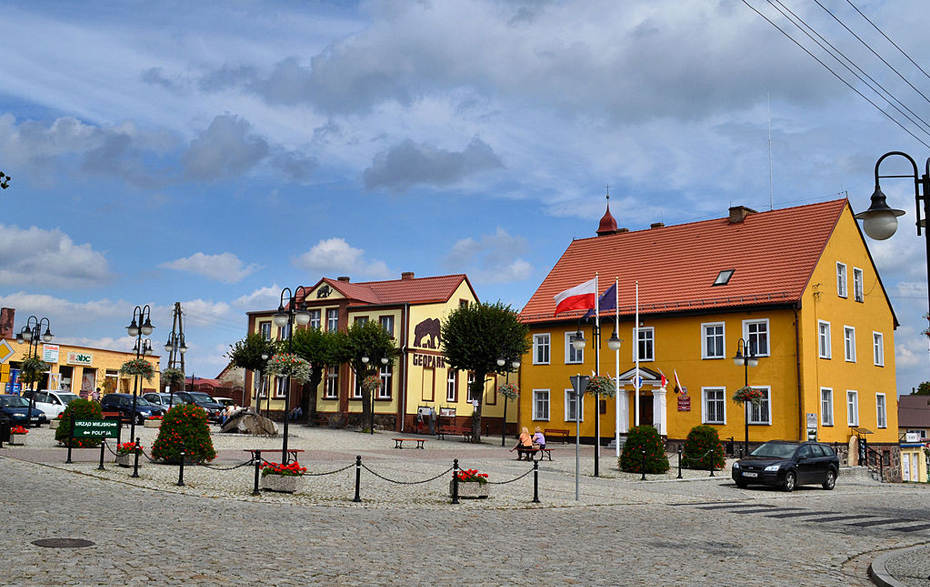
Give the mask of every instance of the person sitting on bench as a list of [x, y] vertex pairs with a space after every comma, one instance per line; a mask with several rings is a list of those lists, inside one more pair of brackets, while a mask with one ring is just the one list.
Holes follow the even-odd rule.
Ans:
[[525, 451], [533, 450], [533, 441], [530, 435], [527, 427], [523, 427], [518, 441], [517, 445], [512, 448], [511, 451], [518, 450], [518, 460], [522, 460], [524, 454], [527, 458], [527, 460], [531, 460], [531, 454]]
[[535, 433], [532, 438], [532, 441], [535, 448], [545, 449], [546, 445], [546, 439], [539, 426], [535, 427]]

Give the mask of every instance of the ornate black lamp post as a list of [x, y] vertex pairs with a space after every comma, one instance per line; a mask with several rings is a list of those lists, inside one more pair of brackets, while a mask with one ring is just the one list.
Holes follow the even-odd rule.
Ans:
[[[132, 323], [126, 327], [130, 337], [135, 337], [136, 341], [133, 350], [135, 351], [137, 360], [148, 351], [150, 353], [152, 349], [150, 340], [143, 341], [142, 337], [150, 335], [154, 329], [150, 319], [151, 310], [149, 304], [142, 307], [136, 306], [133, 311]], [[139, 383], [139, 375], [135, 375], [134, 379], [130, 439], [135, 442], [135, 431], [138, 387]]]
[[[281, 291], [278, 311], [273, 315], [273, 322], [280, 328], [287, 326], [288, 353], [292, 351], [292, 333], [295, 325], [304, 326], [310, 323], [310, 314], [304, 301], [309, 289], [299, 285], [293, 292], [287, 287]], [[281, 461], [286, 465], [289, 461], [287, 449], [289, 412], [290, 408], [290, 373], [285, 376], [285, 397], [284, 424]], [[299, 293], [303, 293], [299, 309], [297, 305], [297, 297]]]
[[[509, 385], [509, 375], [512, 370], [516, 370], [520, 368], [521, 364], [520, 360], [518, 358], [514, 359], [507, 359], [501, 356], [496, 360], [498, 367], [503, 367], [509, 363], [509, 366], [506, 372], [506, 378], [505, 382]], [[501, 447], [505, 446], [506, 440], [506, 428], [508, 399], [505, 395], [503, 399], [504, 405]]]
[[[380, 371], [381, 367], [377, 367], [378, 363], [385, 367], [390, 361], [387, 357], [380, 357], [375, 353], [369, 353], [375, 356], [371, 357], [366, 355], [361, 357], [361, 362], [367, 366], [371, 361], [375, 366], [376, 374], [381, 377]], [[370, 435], [373, 435], [374, 429], [375, 390], [371, 390], [370, 393]], [[382, 380], [382, 386], [384, 383]]]
[[[27, 323], [17, 335], [16, 340], [19, 344], [28, 343], [26, 358], [34, 357], [38, 357], [38, 348], [40, 341], [45, 342], [49, 342], [55, 337], [50, 331], [49, 319], [45, 316], [40, 319], [33, 315], [28, 318]], [[31, 427], [31, 419], [35, 404], [36, 388], [37, 382], [33, 381], [33, 392], [30, 398], [29, 406], [27, 416], [27, 427]], [[42, 324], [46, 325], [44, 335], [42, 332]]]
[[[928, 309], [930, 309], [930, 235], [927, 231], [927, 220], [930, 215], [930, 157], [926, 161], [924, 174], [920, 177], [916, 161], [904, 152], [892, 151], [883, 155], [877, 160], [874, 171], [875, 179], [875, 189], [871, 198], [871, 204], [868, 210], [855, 215], [856, 219], [863, 221], [862, 226], [867, 235], [876, 240], [884, 240], [891, 237], [897, 230], [897, 217], [906, 214], [903, 210], [890, 208], [886, 202], [886, 197], [881, 190], [879, 183], [880, 178], [910, 178], [914, 181], [917, 235], [921, 236], [922, 228], [925, 239], [928, 285]], [[901, 156], [909, 161], [913, 170], [911, 174], [897, 175], [879, 175], [879, 168], [882, 162], [890, 156]], [[921, 200], [923, 204], [923, 213], [921, 216]]]
[[[599, 477], [600, 426], [600, 403], [599, 394], [595, 394], [595, 425], [594, 476]], [[593, 327], [593, 332], [595, 340], [595, 374], [599, 377], [599, 353], [601, 338], [599, 321], [595, 320]], [[571, 345], [577, 351], [582, 351], [585, 347], [586, 341], [579, 325], [577, 332], [571, 339]], [[615, 330], [608, 342], [608, 346], [610, 350], [615, 351], [619, 349], [622, 342], [618, 337]], [[577, 397], [581, 398], [583, 394]]]
[[[744, 387], [748, 387], [748, 367], [755, 367], [758, 363], [754, 349], [750, 346], [744, 338], [738, 339], [736, 355], [734, 357], [734, 363], [738, 366], [742, 365], [744, 368]], [[744, 451], [744, 456], [749, 454], [748, 445], [750, 411], [749, 413], [751, 401], [744, 401], [745, 432]]]

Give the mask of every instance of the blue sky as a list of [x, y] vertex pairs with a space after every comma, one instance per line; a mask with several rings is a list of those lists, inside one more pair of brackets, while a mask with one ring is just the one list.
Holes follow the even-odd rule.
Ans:
[[[867, 208], [875, 160], [887, 150], [904, 150], [922, 162], [930, 153], [928, 132], [905, 132], [739, 0], [536, 1], [498, 0], [347, 2], [91, 2], [4, 2], [0, 68], [0, 168], [14, 180], [0, 195], [0, 305], [17, 308], [17, 329], [28, 315], [48, 316], [59, 342], [130, 350], [126, 329], [136, 305], [152, 305], [157, 349], [170, 332], [174, 301], [184, 307], [188, 373], [212, 378], [224, 367], [227, 347], [245, 335], [246, 311], [277, 307], [280, 290], [344, 274], [356, 281], [467, 272], [481, 299], [522, 307], [573, 238], [592, 236], [603, 210], [606, 184], [618, 223], [633, 230], [723, 216], [731, 204], [766, 210], [849, 196], [855, 211]], [[913, 229], [913, 190], [906, 180], [882, 182], [891, 204], [908, 212], [892, 240], [869, 244], [902, 326], [895, 334], [899, 393], [930, 378], [926, 325], [927, 291], [925, 246]], [[879, 36], [845, 0], [821, 2], [885, 56], [920, 92], [913, 91], [812, 2], [784, 2], [924, 119], [930, 118], [930, 79]], [[914, 21], [926, 13], [921, 0], [855, 1], [860, 10], [926, 70], [930, 49]], [[759, 0], [746, 0], [788, 31], [791, 24]], [[861, 83], [847, 74], [850, 83], [886, 109]]]

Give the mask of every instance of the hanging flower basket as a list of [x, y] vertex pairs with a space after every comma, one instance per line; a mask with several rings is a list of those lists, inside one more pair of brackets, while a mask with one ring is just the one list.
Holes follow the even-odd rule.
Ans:
[[50, 370], [50, 365], [36, 356], [30, 356], [23, 361], [20, 366], [21, 372], [21, 379], [26, 383], [32, 383], [40, 381], [44, 376], [44, 374]]
[[616, 387], [613, 380], [606, 376], [596, 376], [590, 378], [587, 386], [586, 393], [593, 395], [596, 394], [608, 398], [614, 397], [616, 393]]
[[267, 373], [281, 377], [289, 376], [295, 380], [302, 383], [310, 379], [312, 369], [310, 365], [307, 361], [295, 354], [291, 353], [280, 353], [274, 355], [268, 362], [266, 368]]
[[369, 375], [362, 381], [361, 385], [362, 389], [369, 392], [373, 392], [379, 389], [382, 385], [382, 380], [380, 376], [376, 375]]
[[507, 399], [512, 401], [518, 398], [519, 392], [518, 387], [514, 384], [506, 383], [501, 385], [498, 389], [498, 393], [503, 396]]
[[151, 363], [141, 358], [139, 359], [134, 359], [126, 362], [121, 366], [120, 371], [121, 374], [129, 376], [141, 376], [147, 381], [151, 381], [154, 377], [154, 368]]
[[738, 389], [733, 395], [732, 400], [737, 404], [741, 406], [748, 402], [755, 406], [760, 406], [764, 399], [763, 391], [746, 386], [745, 386]]
[[166, 368], [161, 371], [161, 379], [166, 383], [172, 387], [172, 389], [176, 389], [175, 386], [180, 384], [185, 381], [185, 375], [180, 369], [174, 368]]

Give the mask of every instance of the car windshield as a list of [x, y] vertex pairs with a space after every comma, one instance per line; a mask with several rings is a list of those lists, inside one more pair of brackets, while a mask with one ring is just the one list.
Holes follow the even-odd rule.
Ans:
[[191, 397], [195, 400], [199, 402], [208, 402], [212, 403], [213, 401], [211, 397], [208, 394], [200, 392], [191, 392]]
[[78, 399], [79, 396], [75, 394], [69, 394], [71, 393], [67, 394], [59, 394], [59, 397], [61, 400], [65, 405], [69, 404], [72, 400]]
[[137, 406], [151, 406], [152, 404], [144, 398], [142, 397], [138, 397], [137, 396], [136, 401]]
[[795, 443], [773, 443], [769, 442], [762, 445], [752, 452], [751, 456], [759, 457], [787, 459], [792, 457], [799, 445]]
[[9, 396], [0, 398], [0, 404], [4, 407], [22, 407], [24, 408], [29, 407], [29, 402], [25, 399], [18, 396]]

